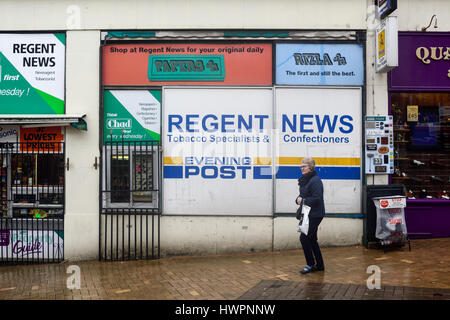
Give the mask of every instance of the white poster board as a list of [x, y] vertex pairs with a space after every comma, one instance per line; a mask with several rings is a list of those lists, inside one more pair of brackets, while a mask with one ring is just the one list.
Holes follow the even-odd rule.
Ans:
[[277, 87], [275, 90], [276, 130], [278, 138], [274, 138], [276, 163], [275, 199], [275, 213], [295, 213], [297, 207], [295, 200], [299, 193], [297, 180], [301, 174], [299, 166], [302, 158], [307, 156], [315, 158], [316, 170], [323, 181], [324, 187], [325, 208], [327, 213], [360, 213], [361, 170], [360, 165], [361, 159], [361, 122], [362, 112], [361, 89], [350, 87]]
[[198, 215], [271, 215], [273, 211], [272, 182], [272, 153], [271, 134], [273, 125], [272, 112], [273, 97], [272, 88], [225, 88], [172, 87], [163, 89], [163, 128], [162, 132], [163, 154], [163, 214]]

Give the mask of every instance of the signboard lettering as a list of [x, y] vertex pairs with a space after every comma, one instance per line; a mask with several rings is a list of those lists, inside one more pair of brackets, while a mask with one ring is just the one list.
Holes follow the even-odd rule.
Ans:
[[0, 244], [0, 250], [3, 257], [8, 256], [12, 258], [29, 259], [34, 259], [38, 257], [41, 259], [52, 259], [58, 256], [62, 256], [63, 245], [64, 241], [62, 231], [43, 230], [39, 232], [31, 230], [0, 230], [1, 239]]
[[364, 80], [362, 46], [353, 44], [340, 45], [310, 44], [276, 44], [276, 84], [306, 85], [362, 85]]
[[28, 152], [62, 152], [62, 146], [61, 142], [64, 140], [61, 127], [41, 127], [39, 128], [21, 128], [20, 133], [20, 147], [21, 151]]
[[155, 55], [157, 56], [149, 56], [149, 65], [148, 76], [150, 81], [170, 81], [174, 80], [199, 81], [205, 80], [214, 81], [224, 81], [225, 75], [224, 56], [214, 56], [210, 55], [206, 56], [181, 55], [163, 56]]
[[179, 84], [184, 85], [188, 84], [199, 85], [272, 85], [272, 44], [240, 44], [230, 43], [228, 44], [152, 44], [106, 45], [103, 50], [103, 84], [108, 85], [162, 85], [167, 84], [174, 85]]
[[5, 114], [64, 114], [65, 59], [65, 34], [60, 33], [52, 34], [0, 34], [0, 113]]
[[[164, 131], [162, 142], [164, 146], [163, 169], [164, 187], [168, 192], [164, 205], [166, 211], [175, 214], [184, 214], [188, 212], [196, 214], [211, 214], [211, 206], [219, 208], [215, 214], [271, 215], [272, 165], [272, 88], [165, 88]], [[236, 205], [236, 198], [243, 199]]]
[[106, 90], [104, 94], [104, 142], [111, 141], [137, 141], [160, 140], [160, 121], [161, 99], [161, 90]]

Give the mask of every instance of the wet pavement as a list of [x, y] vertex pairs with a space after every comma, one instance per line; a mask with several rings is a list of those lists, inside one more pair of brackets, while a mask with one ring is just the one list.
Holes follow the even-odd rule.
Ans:
[[206, 256], [167, 257], [157, 260], [113, 262], [88, 261], [82, 262], [65, 262], [61, 264], [0, 266], [0, 300], [30, 299], [37, 300], [118, 300], [140, 299], [163, 300], [232, 300], [236, 299], [255, 300], [261, 299], [284, 300], [296, 299], [309, 300], [373, 300], [377, 299], [400, 300], [410, 299], [429, 300], [450, 300], [450, 238], [411, 240], [411, 252], [407, 246], [386, 251], [366, 248], [362, 246], [330, 247], [322, 248], [325, 264], [325, 271], [302, 275], [298, 272], [306, 265], [302, 250], [297, 250]]

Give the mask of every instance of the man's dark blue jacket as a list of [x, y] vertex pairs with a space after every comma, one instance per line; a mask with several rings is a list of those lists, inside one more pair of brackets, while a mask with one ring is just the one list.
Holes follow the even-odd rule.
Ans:
[[324, 217], [325, 213], [325, 208], [323, 194], [323, 184], [321, 180], [317, 175], [316, 171], [313, 171], [304, 175], [298, 180], [300, 196], [303, 200], [301, 205], [305, 204], [311, 207], [309, 214], [309, 218], [317, 218]]

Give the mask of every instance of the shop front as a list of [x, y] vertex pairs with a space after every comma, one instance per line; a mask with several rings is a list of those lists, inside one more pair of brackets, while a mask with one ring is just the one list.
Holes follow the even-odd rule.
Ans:
[[[257, 42], [232, 41], [187, 43], [183, 42], [159, 43], [154, 40], [117, 41], [102, 46], [102, 71], [103, 99], [101, 113], [103, 147], [101, 237], [101, 259], [110, 260], [149, 257], [146, 250], [163, 248], [165, 254], [213, 253], [252, 250], [267, 250], [297, 246], [297, 235], [286, 231], [295, 218], [296, 207], [293, 200], [298, 193], [299, 163], [304, 156], [313, 156], [316, 160], [317, 170], [326, 187], [327, 216], [334, 218], [333, 224], [349, 234], [354, 231], [346, 230], [348, 220], [361, 219], [361, 188], [362, 182], [361, 155], [364, 73], [364, 45], [357, 41], [312, 43], [304, 42], [281, 42], [268, 39]], [[152, 180], [140, 178], [152, 164]], [[149, 145], [153, 145], [153, 160], [145, 159]]]
[[1, 236], [0, 251], [0, 263], [7, 263], [60, 261], [64, 259], [65, 166], [65, 126], [72, 124], [77, 125], [82, 122], [82, 116], [64, 114], [65, 33], [48, 34], [0, 34], [0, 160], [1, 206], [0, 229]]
[[405, 188], [407, 199], [407, 204], [405, 211], [408, 233], [411, 238], [421, 238], [446, 237], [450, 236], [450, 94], [450, 34], [446, 32], [399, 32], [399, 66], [390, 72], [388, 77], [390, 109], [394, 121], [395, 169], [394, 173], [391, 177], [391, 183], [402, 184]]

